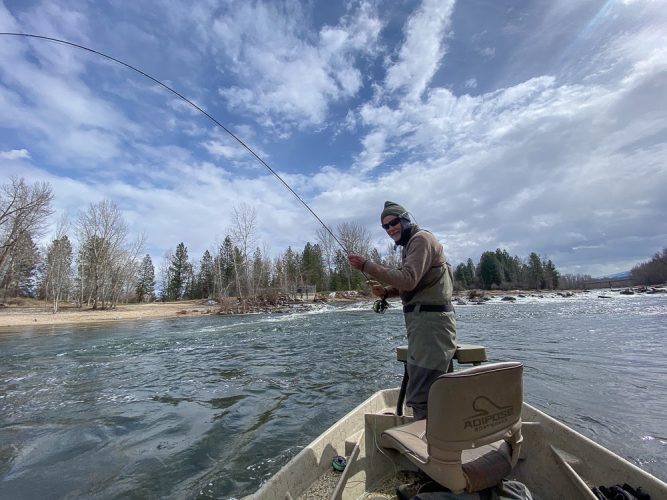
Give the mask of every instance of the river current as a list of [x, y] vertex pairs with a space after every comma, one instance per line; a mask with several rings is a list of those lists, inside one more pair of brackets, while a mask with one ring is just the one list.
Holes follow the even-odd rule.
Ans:
[[[85, 498], [231, 498], [249, 494], [324, 430], [376, 390], [400, 385], [402, 367], [395, 358], [395, 347], [406, 343], [402, 314], [397, 306], [380, 315], [371, 312], [369, 304], [326, 306], [317, 311], [239, 317], [207, 316], [83, 326], [0, 330], [0, 499]], [[518, 360], [524, 363], [524, 399], [665, 481], [667, 477], [667, 295], [627, 296], [612, 292], [607, 300], [593, 292], [572, 297], [519, 298], [514, 304], [495, 299], [482, 305], [457, 306], [459, 343], [485, 344], [490, 361]]]

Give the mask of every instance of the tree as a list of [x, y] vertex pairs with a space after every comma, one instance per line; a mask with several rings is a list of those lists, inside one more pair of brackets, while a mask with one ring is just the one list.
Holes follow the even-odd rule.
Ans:
[[653, 285], [667, 282], [667, 247], [664, 247], [661, 252], [657, 252], [650, 260], [639, 264], [633, 267], [631, 271], [631, 275], [635, 283], [645, 285]]
[[57, 313], [59, 309], [59, 304], [64, 294], [68, 293], [71, 283], [73, 255], [73, 250], [72, 245], [67, 236], [58, 231], [56, 237], [52, 242], [47, 251], [46, 264], [46, 288], [47, 298], [52, 299], [53, 308], [53, 312]]
[[253, 253], [252, 268], [252, 276], [253, 288], [257, 295], [260, 291], [260, 290], [269, 286], [269, 283], [271, 271], [271, 261], [263, 256], [268, 254], [268, 248], [265, 247], [263, 252], [258, 246]]
[[167, 284], [167, 290], [166, 294], [167, 300], [178, 300], [184, 297], [187, 288], [189, 272], [191, 267], [188, 258], [187, 248], [182, 241], [177, 245], [175, 253], [171, 256], [171, 260], [168, 269], [169, 280]]
[[201, 258], [200, 263], [198, 283], [199, 295], [200, 298], [211, 298], [214, 292], [215, 274], [215, 269], [213, 259], [209, 251], [207, 249]]
[[385, 266], [394, 269], [398, 269], [401, 265], [401, 256], [399, 251], [397, 251], [397, 246], [392, 242], [387, 242], [386, 249], [383, 260]]
[[215, 259], [214, 265], [215, 281], [215, 295], [222, 297], [227, 295], [230, 289], [233, 288], [235, 275], [234, 256], [234, 249], [230, 236], [225, 236], [223, 243], [219, 247], [218, 254]]
[[127, 242], [128, 228], [119, 209], [112, 201], [104, 200], [98, 203], [90, 205], [86, 211], [80, 212], [76, 225], [79, 248], [78, 266], [81, 304], [86, 300], [95, 309], [109, 305], [114, 308], [120, 295], [130, 280], [134, 279], [136, 272], [136, 260], [143, 246], [143, 234], [132, 246]]
[[313, 245], [309, 242], [307, 242], [302, 253], [302, 274], [305, 285], [313, 285], [320, 289], [324, 289], [326, 273], [323, 260], [321, 248], [318, 244]]
[[[53, 195], [49, 183], [36, 183], [28, 186], [23, 179], [12, 178], [9, 184], [0, 186], [0, 286], [7, 290], [6, 286], [17, 283], [15, 274], [18, 269], [26, 269], [26, 265], [33, 268], [36, 264], [34, 257], [36, 250], [34, 242], [41, 234], [46, 224], [48, 217], [52, 214], [51, 205]], [[17, 293], [21, 286], [15, 284], [13, 293]], [[14, 276], [7, 275], [14, 272]]]
[[529, 257], [528, 262], [526, 269], [527, 273], [528, 287], [536, 289], [544, 288], [543, 283], [544, 285], [543, 267], [542, 262], [539, 256], [534, 252], [532, 252]]
[[552, 261], [548, 260], [544, 265], [543, 270], [543, 281], [545, 285], [545, 288], [552, 289], [557, 289], [559, 284], [560, 275]]
[[474, 286], [477, 280], [476, 272], [474, 264], [471, 258], [468, 258], [466, 265], [466, 278], [468, 282], [468, 286]]
[[254, 208], [242, 203], [239, 207], [234, 207], [233, 212], [233, 221], [231, 231], [232, 240], [238, 250], [238, 258], [234, 258], [237, 286], [240, 292], [242, 286], [246, 289], [248, 294], [254, 295], [253, 285], [250, 271], [251, 265], [249, 255], [251, 248], [255, 247], [256, 239], [255, 233], [256, 229], [256, 212]]
[[[356, 254], [368, 258], [370, 253], [370, 243], [371, 239], [368, 230], [363, 226], [357, 223], [343, 222], [337, 226], [338, 239], [342, 244], [347, 254]], [[344, 267], [340, 266], [342, 262], [337, 257], [337, 264], [341, 272], [344, 268], [347, 275], [348, 289], [355, 288], [365, 281], [363, 274], [358, 270], [351, 268], [345, 259]]]
[[467, 277], [467, 270], [465, 264], [459, 263], [454, 271], [454, 278], [457, 285], [464, 288], [468, 286]]
[[488, 251], [483, 253], [480, 260], [477, 273], [484, 289], [491, 289], [493, 285], [501, 285], [501, 276], [499, 263], [495, 253]]
[[338, 244], [335, 240], [333, 235], [325, 227], [320, 227], [317, 232], [317, 237], [318, 245], [320, 248], [323, 262], [326, 273], [325, 281], [322, 286], [323, 289], [333, 289], [330, 281], [334, 271], [335, 254], [337, 249]]
[[40, 258], [40, 253], [30, 234], [26, 233], [20, 236], [16, 241], [13, 247], [11, 254], [5, 263], [5, 267], [2, 280], [0, 282], [0, 289], [4, 290], [5, 295], [14, 296], [34, 296], [36, 291], [36, 284], [35, 280]]
[[155, 272], [152, 260], [149, 254], [146, 254], [143, 259], [140, 266], [136, 282], [136, 299], [139, 303], [153, 300], [155, 293]]

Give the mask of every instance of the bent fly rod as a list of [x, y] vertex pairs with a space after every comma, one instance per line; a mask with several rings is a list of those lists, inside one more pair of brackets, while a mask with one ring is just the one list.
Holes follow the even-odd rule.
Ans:
[[[156, 78], [139, 69], [132, 65], [112, 56], [86, 46], [57, 38], [28, 33], [0, 32], [0, 36], [7, 36], [28, 38], [58, 43], [83, 50], [104, 58], [129, 69], [152, 81], [170, 92], [205, 116], [225, 132], [246, 150], [263, 166], [285, 186], [322, 226], [338, 245], [342, 248], [346, 255], [350, 253], [348, 250], [313, 210], [285, 180], [264, 160], [251, 148], [235, 134], [209, 113], [177, 91]], [[361, 272], [368, 281], [369, 277], [362, 271]]]

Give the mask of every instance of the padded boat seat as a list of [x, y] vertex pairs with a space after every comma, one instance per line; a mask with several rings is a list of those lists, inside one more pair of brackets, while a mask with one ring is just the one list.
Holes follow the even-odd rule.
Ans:
[[381, 437], [382, 446], [398, 450], [435, 481], [455, 492], [475, 492], [498, 484], [511, 470], [518, 460], [522, 440], [521, 431], [522, 389], [522, 364], [517, 362], [504, 362], [484, 365], [442, 375], [431, 386], [428, 399], [428, 415], [426, 420], [421, 420], [386, 430]]

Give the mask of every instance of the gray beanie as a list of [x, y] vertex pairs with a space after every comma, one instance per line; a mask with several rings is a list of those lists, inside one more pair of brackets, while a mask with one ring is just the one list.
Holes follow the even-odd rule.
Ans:
[[390, 201], [385, 201], [384, 208], [381, 214], [380, 220], [382, 221], [387, 215], [395, 215], [403, 219], [409, 220], [409, 217], [405, 208], [398, 204]]

